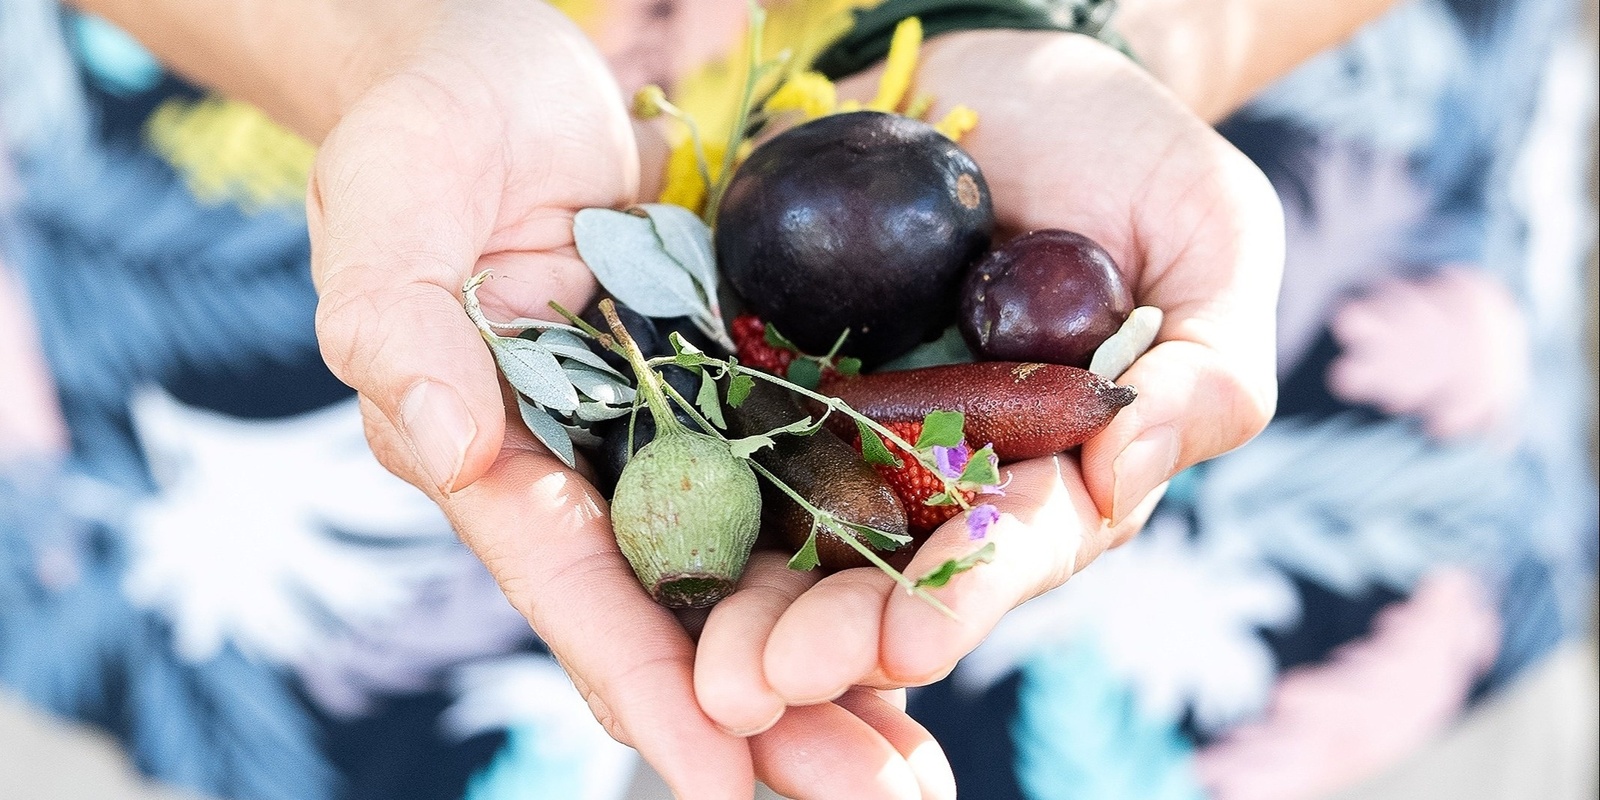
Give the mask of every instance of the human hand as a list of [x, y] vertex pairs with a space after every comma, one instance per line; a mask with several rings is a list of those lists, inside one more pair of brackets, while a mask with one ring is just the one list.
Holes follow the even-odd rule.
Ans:
[[692, 685], [693, 642], [675, 617], [649, 599], [616, 547], [604, 500], [579, 473], [565, 468], [517, 424], [506, 426], [507, 410], [491, 355], [462, 309], [459, 290], [467, 276], [492, 267], [497, 275], [479, 292], [489, 317], [549, 316], [548, 301], [582, 309], [595, 293], [593, 278], [574, 250], [571, 218], [583, 207], [627, 205], [637, 195], [638, 157], [621, 95], [601, 59], [573, 26], [545, 4], [487, 1], [448, 4], [399, 51], [405, 54], [342, 117], [319, 154], [307, 205], [319, 294], [318, 331], [327, 362], [340, 378], [358, 390], [369, 441], [385, 466], [430, 493], [558, 659], [611, 735], [637, 748], [681, 797], [749, 798], [756, 776], [797, 796], [834, 786], [833, 796], [915, 798], [953, 784], [937, 746], [903, 711], [873, 694], [859, 693], [797, 715], [749, 743], [717, 728], [696, 705]]
[[[1283, 255], [1282, 215], [1273, 191], [1258, 169], [1128, 59], [1087, 37], [1057, 33], [984, 31], [943, 36], [925, 45], [915, 88], [940, 98], [932, 117], [960, 102], [978, 111], [980, 125], [961, 142], [986, 174], [1001, 229], [1008, 233], [1051, 227], [1077, 231], [1101, 243], [1119, 263], [1139, 304], [1159, 306], [1167, 314], [1158, 342], [1119, 381], [1137, 387], [1140, 396], [1080, 452], [1009, 465], [1007, 495], [993, 502], [1004, 514], [990, 532], [997, 558], [934, 592], [960, 618], [952, 621], [872, 568], [841, 571], [812, 584], [752, 568], [743, 588], [714, 609], [699, 643], [695, 680], [700, 703], [713, 720], [732, 730], [755, 730], [790, 707], [825, 701], [854, 686], [893, 687], [926, 684], [949, 672], [1011, 608], [1060, 584], [1106, 549], [1135, 534], [1159, 497], [1161, 487], [1175, 472], [1244, 443], [1264, 427], [1274, 406], [1274, 308]], [[963, 520], [957, 517], [924, 542], [905, 572], [917, 576], [973, 549]], [[878, 75], [869, 72], [839, 84], [842, 96], [869, 97]]]

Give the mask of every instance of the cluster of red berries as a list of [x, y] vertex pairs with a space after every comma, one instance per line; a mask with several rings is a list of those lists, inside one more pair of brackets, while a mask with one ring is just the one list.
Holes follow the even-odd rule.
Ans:
[[[900, 467], [874, 464], [874, 468], [897, 496], [906, 510], [910, 532], [918, 535], [932, 531], [963, 511], [959, 505], [927, 505], [925, 501], [944, 491], [945, 485], [941, 478], [892, 442], [884, 441], [884, 445], [901, 463]], [[921, 421], [883, 423], [883, 425], [907, 442], [916, 442], [921, 434], [923, 425]], [[962, 491], [963, 498], [970, 504], [977, 496], [976, 491]], [[859, 453], [862, 446], [858, 437], [854, 443]]]
[[775, 346], [768, 341], [766, 335], [766, 324], [758, 317], [752, 314], [745, 314], [734, 318], [730, 324], [732, 338], [736, 346], [736, 356], [741, 364], [781, 377], [786, 377], [789, 365], [797, 355], [791, 350]]

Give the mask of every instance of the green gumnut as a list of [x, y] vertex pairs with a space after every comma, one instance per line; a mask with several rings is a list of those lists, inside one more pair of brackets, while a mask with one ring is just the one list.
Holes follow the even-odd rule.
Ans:
[[675, 608], [705, 608], [732, 594], [745, 567], [759, 531], [761, 496], [757, 478], [744, 460], [733, 455], [726, 441], [684, 430], [652, 441], [630, 460], [620, 476], [612, 504], [613, 526], [618, 543], [642, 584], [660, 604]]

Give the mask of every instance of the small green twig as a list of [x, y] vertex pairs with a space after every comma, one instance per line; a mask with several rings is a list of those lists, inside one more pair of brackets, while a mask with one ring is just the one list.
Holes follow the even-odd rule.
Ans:
[[714, 228], [721, 201], [731, 179], [738, 151], [743, 142], [757, 83], [762, 76], [761, 47], [765, 24], [765, 12], [755, 0], [747, 0], [750, 20], [747, 35], [749, 54], [746, 79], [740, 98], [738, 109], [723, 158], [721, 171], [708, 195], [704, 216], [707, 225]]

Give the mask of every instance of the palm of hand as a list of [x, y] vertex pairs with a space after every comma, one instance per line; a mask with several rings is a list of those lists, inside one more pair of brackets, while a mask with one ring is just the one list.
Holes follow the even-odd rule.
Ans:
[[[1159, 498], [1158, 486], [1179, 469], [1242, 444], [1264, 426], [1273, 406], [1273, 312], [1283, 247], [1281, 213], [1269, 184], [1255, 167], [1126, 58], [1084, 36], [990, 30], [950, 35], [926, 44], [916, 87], [939, 98], [934, 117], [959, 102], [977, 110], [981, 123], [962, 143], [984, 170], [1003, 233], [1062, 227], [1095, 238], [1115, 257], [1140, 304], [1159, 306], [1168, 314], [1158, 344], [1120, 379], [1139, 388], [1140, 397], [1074, 457], [1070, 454], [1010, 465], [1007, 495], [995, 503], [1005, 515], [991, 532], [998, 558], [936, 592], [961, 618], [949, 620], [870, 569], [847, 570], [815, 582], [762, 574], [757, 564], [742, 591], [715, 608], [699, 645], [696, 680], [701, 703], [715, 720], [731, 729], [753, 725], [785, 706], [819, 702], [859, 684], [886, 687], [924, 684], [945, 674], [1014, 606], [1061, 583], [1107, 548], [1134, 534]], [[960, 518], [947, 524], [922, 546], [906, 572], [915, 576], [974, 549]], [[840, 84], [841, 95], [869, 97], [878, 75], [868, 72]]]

